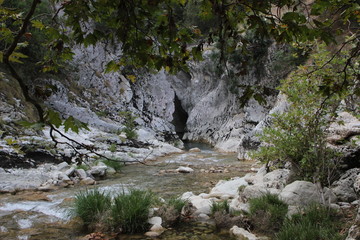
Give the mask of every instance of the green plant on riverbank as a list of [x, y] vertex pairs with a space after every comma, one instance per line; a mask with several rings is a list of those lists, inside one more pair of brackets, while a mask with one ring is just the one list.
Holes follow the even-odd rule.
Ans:
[[124, 165], [125, 164], [119, 161], [116, 161], [116, 159], [112, 160], [104, 159], [100, 161], [102, 162], [107, 166], [113, 168], [116, 172], [120, 172], [121, 168], [122, 169]]
[[91, 228], [93, 224], [103, 223], [106, 219], [108, 215], [111, 204], [111, 197], [107, 194], [103, 193], [96, 189], [91, 190], [87, 190], [79, 193], [75, 196], [75, 200], [74, 207], [72, 210], [72, 215], [80, 218], [83, 222], [86, 227]]
[[250, 216], [253, 223], [256, 229], [264, 233], [274, 233], [280, 229], [285, 219], [286, 215], [288, 211], [288, 205], [279, 199], [280, 198], [276, 195], [271, 194], [267, 194], [262, 196], [258, 198], [254, 198], [249, 201], [250, 207]]
[[[263, 143], [259, 150], [251, 156], [266, 163], [274, 161], [281, 166], [289, 161], [297, 178], [315, 182], [319, 182], [324, 185], [330, 185], [336, 175], [336, 170], [338, 163], [339, 155], [331, 148], [327, 144], [327, 130], [331, 123], [336, 120], [336, 114], [339, 109], [340, 103], [350, 96], [354, 94], [356, 81], [358, 72], [354, 69], [350, 68], [345, 72], [344, 68], [349, 55], [346, 51], [333, 55], [321, 45], [316, 48], [316, 54], [312, 55], [311, 62], [305, 66], [301, 66], [285, 80], [282, 83], [279, 89], [286, 95], [289, 106], [285, 112], [273, 114], [272, 122], [271, 126], [265, 128], [260, 137]], [[332, 58], [331, 62], [328, 61]]]
[[128, 193], [123, 192], [119, 194], [112, 199], [109, 194], [104, 193], [96, 189], [79, 192], [75, 197], [74, 207], [71, 209], [70, 214], [75, 217], [79, 217], [83, 222], [86, 228], [92, 231], [109, 229], [113, 228], [116, 232], [127, 233], [132, 233], [143, 232], [147, 230], [149, 226], [148, 222], [149, 210], [155, 201], [154, 193], [147, 191], [131, 189]]
[[132, 233], [143, 232], [148, 230], [149, 224], [147, 221], [148, 220], [149, 212], [150, 207], [153, 205], [155, 199], [153, 193], [147, 191], [132, 189], [127, 193], [123, 192], [114, 198], [114, 203], [111, 209], [112, 223], [113, 227], [118, 231], [125, 233]]
[[220, 202], [213, 202], [210, 209], [211, 211], [211, 215], [213, 215], [217, 212], [221, 212], [223, 214], [229, 214], [230, 212], [230, 208], [229, 204], [227, 200], [224, 200]]
[[124, 127], [121, 131], [125, 133], [127, 138], [131, 140], [133, 140], [137, 139], [138, 135], [136, 131], [136, 124], [135, 120], [137, 119], [137, 116], [133, 115], [133, 113], [128, 111], [121, 111], [123, 112], [119, 112], [120, 117], [124, 118], [123, 119], [123, 123]]
[[276, 236], [276, 240], [290, 240], [288, 239], [297, 240], [321, 239], [332, 240], [337, 240], [344, 239], [344, 237], [340, 235], [341, 225], [339, 219], [335, 210], [328, 207], [323, 206], [319, 205], [311, 205], [302, 213], [293, 215], [290, 219], [286, 219], [280, 231]]
[[183, 208], [189, 203], [187, 202], [189, 201], [180, 199], [180, 198], [173, 197], [168, 200], [159, 208], [158, 212], [159, 216], [163, 219], [163, 225], [166, 227], [170, 227], [176, 224], [180, 221], [181, 221], [181, 217]]

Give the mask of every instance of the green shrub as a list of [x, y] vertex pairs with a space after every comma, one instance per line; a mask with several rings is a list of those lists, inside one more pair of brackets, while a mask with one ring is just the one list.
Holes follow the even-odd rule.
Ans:
[[95, 223], [102, 222], [105, 218], [106, 214], [107, 215], [111, 205], [111, 197], [107, 194], [103, 193], [96, 189], [91, 190], [87, 190], [79, 193], [75, 196], [75, 200], [74, 207], [72, 210], [72, 214], [73, 216], [81, 218], [85, 226], [88, 226]]
[[112, 152], [116, 152], [117, 148], [116, 144], [111, 144], [109, 147], [109, 151]]
[[125, 126], [122, 130], [126, 135], [128, 139], [137, 139], [138, 136], [136, 130], [136, 124], [135, 119], [136, 121], [137, 116], [133, 115], [133, 113], [126, 111], [122, 111], [124, 112], [119, 112], [120, 117], [124, 118], [123, 119], [123, 125]]
[[124, 233], [130, 233], [143, 232], [147, 230], [149, 226], [148, 221], [149, 209], [154, 201], [154, 197], [152, 193], [147, 191], [138, 190], [132, 189], [128, 194], [124, 192], [120, 194], [114, 198], [114, 204], [111, 210], [111, 213], [113, 224], [116, 230], [119, 230]]
[[224, 214], [229, 214], [230, 212], [230, 208], [228, 203], [225, 199], [224, 201], [218, 202], [213, 202], [211, 206], [211, 213], [213, 216], [216, 212], [220, 212]]
[[338, 233], [341, 229], [341, 225], [339, 222], [338, 217], [335, 210], [319, 205], [311, 205], [301, 214], [296, 214], [291, 217], [291, 219], [286, 219], [283, 226], [280, 231], [276, 236], [276, 240], [307, 240], [314, 239], [339, 240], [345, 238]]
[[102, 162], [107, 166], [112, 168], [117, 172], [119, 172], [122, 168], [124, 166], [122, 162], [121, 164], [121, 162], [114, 159], [114, 160], [113, 160], [104, 159], [100, 161]]
[[[353, 70], [349, 70], [346, 74], [341, 70], [345, 63], [347, 58], [343, 56], [335, 55], [331, 62], [327, 62], [333, 55], [320, 46], [316, 54], [312, 54], [312, 64], [307, 66], [301, 66], [286, 79], [282, 83], [279, 89], [286, 95], [289, 105], [287, 111], [283, 113], [273, 114], [272, 125], [264, 129], [260, 137], [264, 144], [252, 157], [267, 163], [276, 160], [281, 166], [287, 162], [291, 162], [296, 177], [302, 179], [321, 183], [328, 186], [334, 180], [338, 163], [339, 155], [327, 145], [327, 130], [330, 125], [335, 119], [340, 102], [352, 94], [353, 82], [355, 78], [356, 74]], [[345, 76], [348, 79], [345, 85]], [[346, 56], [346, 51], [343, 52]]]
[[249, 202], [250, 206], [250, 216], [255, 226], [255, 228], [262, 232], [267, 232], [272, 233], [278, 231], [281, 227], [286, 217], [288, 210], [288, 205], [279, 199], [277, 195], [269, 194], [269, 193], [258, 198], [251, 199]]

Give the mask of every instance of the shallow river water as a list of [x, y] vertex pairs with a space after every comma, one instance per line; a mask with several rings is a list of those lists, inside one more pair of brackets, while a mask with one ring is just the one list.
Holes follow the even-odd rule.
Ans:
[[[189, 145], [188, 147], [199, 147], [202, 152], [187, 152], [180, 154], [172, 155], [150, 162], [146, 165], [132, 165], [124, 167], [120, 173], [109, 179], [99, 181], [95, 187], [114, 193], [129, 188], [149, 189], [166, 199], [173, 196], [181, 196], [183, 192], [191, 191], [196, 194], [209, 191], [219, 180], [243, 176], [253, 167], [253, 162], [241, 162], [236, 159], [236, 155], [216, 152], [206, 145]], [[13, 240], [21, 240], [76, 239], [85, 235], [82, 231], [78, 222], [69, 218], [68, 210], [71, 206], [73, 197], [80, 191], [87, 187], [77, 186], [73, 188], [66, 188], [48, 193], [24, 192], [13, 195], [7, 194], [0, 195], [0, 239]], [[212, 240], [229, 239], [229, 234], [217, 231], [211, 226], [201, 223], [179, 226], [164, 233], [159, 239], [175, 239]], [[193, 173], [184, 174], [172, 172], [180, 166], [188, 166], [194, 169]], [[126, 235], [119, 239], [148, 239], [141, 235]]]

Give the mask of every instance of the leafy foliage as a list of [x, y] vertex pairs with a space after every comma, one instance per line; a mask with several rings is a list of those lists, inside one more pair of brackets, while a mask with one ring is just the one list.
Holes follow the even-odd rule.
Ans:
[[290, 219], [286, 219], [283, 226], [280, 231], [276, 236], [276, 240], [286, 240], [290, 239], [297, 240], [320, 239], [337, 240], [344, 239], [339, 233], [342, 224], [340, 224], [339, 217], [335, 210], [328, 207], [323, 206], [319, 205], [311, 205], [302, 213], [293, 215]]
[[136, 139], [138, 136], [136, 132], [136, 124], [135, 119], [136, 121], [137, 116], [133, 115], [133, 113], [126, 111], [122, 112], [119, 113], [119, 114], [123, 119], [123, 125], [125, 126], [122, 130], [126, 135], [128, 139]]
[[[280, 164], [284, 164], [288, 161], [291, 162], [299, 177], [305, 179], [328, 184], [333, 180], [337, 154], [326, 145], [326, 130], [330, 124], [335, 119], [337, 110], [341, 101], [351, 94], [353, 94], [354, 86], [358, 74], [356, 68], [350, 68], [344, 71], [344, 66], [348, 56], [346, 52], [334, 56], [330, 63], [331, 54], [321, 45], [316, 53], [312, 57], [312, 63], [305, 66], [301, 66], [284, 81], [279, 89], [286, 95], [290, 105], [285, 113], [274, 113], [271, 126], [264, 129], [261, 139], [265, 144], [261, 147], [259, 151], [253, 154], [253, 158], [258, 158], [264, 162], [276, 161]], [[349, 62], [347, 64], [357, 64]]]

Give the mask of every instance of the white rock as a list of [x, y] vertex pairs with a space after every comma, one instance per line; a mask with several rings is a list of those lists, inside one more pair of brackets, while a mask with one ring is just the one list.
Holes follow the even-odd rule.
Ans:
[[280, 189], [284, 188], [288, 181], [290, 174], [290, 170], [286, 169], [277, 169], [268, 173], [263, 177], [263, 181], [267, 187], [271, 188], [275, 188]]
[[153, 217], [149, 219], [148, 218], [148, 223], [153, 225], [157, 225], [155, 224], [160, 225], [162, 224], [162, 218], [160, 217]]
[[195, 171], [191, 168], [189, 167], [180, 166], [182, 167], [177, 168], [176, 171], [180, 173], [191, 173]]
[[229, 206], [230, 212], [238, 211], [242, 211], [248, 213], [250, 212], [250, 207], [249, 203], [244, 203], [240, 201], [239, 202], [239, 198], [235, 198], [230, 201]]
[[272, 194], [277, 195], [280, 193], [280, 190], [275, 188], [269, 188], [263, 183], [258, 183], [260, 184], [250, 185], [245, 187], [240, 195], [241, 195], [241, 197], [244, 201], [248, 201], [249, 199], [256, 198], [260, 197], [268, 193]]
[[210, 194], [204, 193], [200, 193], [202, 194], [197, 195], [205, 199], [209, 199], [211, 197]]
[[155, 232], [163, 232], [165, 229], [159, 224], [154, 224], [150, 229], [150, 231]]
[[189, 200], [193, 206], [197, 209], [195, 212], [195, 214], [201, 214], [199, 213], [210, 214], [211, 212], [211, 207], [213, 203], [214, 202], [209, 199], [204, 199], [198, 196], [193, 196], [189, 198]]
[[319, 190], [316, 185], [310, 182], [304, 181], [296, 181], [286, 186], [281, 192], [279, 196], [283, 201], [290, 205], [302, 206], [306, 206], [312, 203], [317, 203], [321, 202], [321, 196]]
[[150, 232], [146, 232], [144, 235], [148, 237], [157, 237], [161, 235], [161, 232], [157, 232], [149, 231]]
[[192, 192], [186, 192], [182, 194], [181, 199], [184, 200], [188, 200], [190, 197], [195, 196]]
[[198, 215], [197, 218], [198, 221], [206, 221], [210, 219], [210, 217], [206, 214], [202, 213]]
[[65, 171], [65, 174], [70, 177], [71, 176], [74, 174], [75, 170], [75, 168], [74, 167], [70, 167], [69, 169]]
[[58, 179], [61, 180], [66, 181], [70, 181], [70, 179], [67, 174], [63, 173], [61, 173], [58, 175]]
[[93, 185], [97, 182], [95, 180], [89, 177], [87, 177], [83, 179], [80, 181], [80, 184], [85, 185]]
[[115, 169], [111, 167], [107, 167], [107, 172], [106, 170], [107, 174], [115, 174], [116, 172], [116, 170]]
[[59, 171], [64, 171], [68, 169], [69, 168], [70, 168], [69, 164], [65, 162], [61, 162], [63, 163], [58, 164], [57, 169]]
[[219, 181], [214, 188], [211, 189], [210, 193], [209, 193], [211, 197], [220, 197], [224, 195], [228, 195], [230, 197], [235, 197], [235, 195], [237, 195], [238, 190], [240, 186], [247, 186], [248, 184], [245, 180], [244, 178], [235, 178], [235, 179], [227, 181], [223, 180]]
[[102, 177], [106, 175], [107, 168], [106, 164], [105, 166], [93, 166], [90, 170], [90, 174], [97, 177]]
[[193, 148], [189, 149], [189, 152], [200, 152], [202, 151], [198, 148]]
[[236, 237], [237, 240], [258, 240], [258, 238], [253, 234], [242, 228], [236, 227], [238, 226], [233, 226], [230, 230], [230, 234]]
[[76, 168], [75, 173], [80, 179], [84, 179], [87, 178], [87, 174], [84, 169], [77, 169]]

